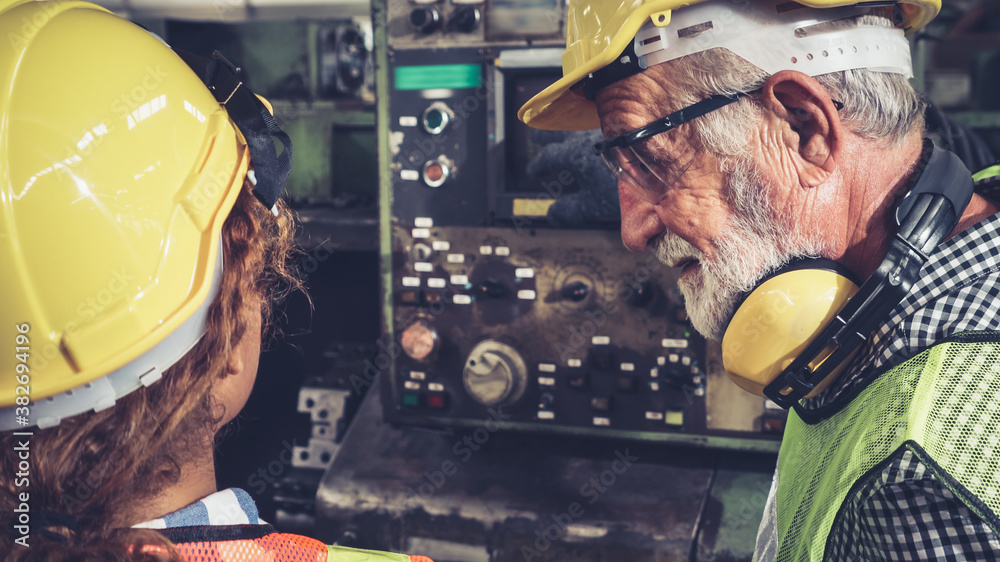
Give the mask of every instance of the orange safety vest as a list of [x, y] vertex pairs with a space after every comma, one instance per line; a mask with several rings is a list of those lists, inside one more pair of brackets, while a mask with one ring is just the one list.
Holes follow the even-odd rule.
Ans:
[[[163, 529], [159, 531], [173, 540], [175, 547], [188, 562], [434, 562], [429, 558], [327, 545], [319, 541], [306, 536], [274, 532], [262, 534], [255, 532], [246, 533], [240, 532], [261, 526], [212, 526]], [[177, 541], [170, 536], [181, 532], [186, 540]], [[196, 540], [200, 536], [207, 540]]]

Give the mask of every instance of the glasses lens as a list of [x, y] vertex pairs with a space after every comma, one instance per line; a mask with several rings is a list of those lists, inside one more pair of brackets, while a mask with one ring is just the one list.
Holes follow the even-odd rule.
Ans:
[[667, 190], [678, 181], [693, 161], [694, 151], [684, 154], [677, 159], [668, 157], [669, 153], [664, 147], [658, 147], [650, 138], [626, 148], [615, 147], [605, 151], [600, 156], [615, 174], [618, 179], [628, 184], [639, 194], [652, 203], [659, 203], [665, 195]]

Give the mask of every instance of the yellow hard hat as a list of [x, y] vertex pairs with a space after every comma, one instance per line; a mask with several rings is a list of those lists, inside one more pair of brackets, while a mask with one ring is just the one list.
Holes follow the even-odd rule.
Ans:
[[0, 431], [28, 425], [50, 426], [67, 416], [111, 406], [117, 398], [160, 377], [160, 373], [189, 351], [202, 335], [208, 307], [221, 277], [220, 230], [247, 177], [250, 155], [244, 135], [218, 98], [192, 68], [156, 36], [100, 7], [82, 2], [0, 2], [0, 33], [6, 44], [0, 59], [0, 187], [0, 318], [8, 348], [0, 357]]
[[[706, 39], [712, 33], [720, 34], [729, 33], [725, 25], [745, 11], [757, 10], [757, 18], [773, 19], [775, 15], [786, 16], [798, 7], [843, 9], [844, 15], [830, 18], [848, 17], [868, 9], [873, 3], [860, 3], [855, 0], [800, 0], [793, 2], [777, 0], [570, 0], [566, 21], [567, 33], [567, 48], [563, 55], [563, 77], [527, 102], [519, 111], [519, 118], [531, 127], [553, 130], [585, 130], [600, 127], [595, 105], [578, 88], [581, 81], [618, 60], [643, 28], [666, 28], [681, 15], [694, 9], [713, 10], [715, 29], [707, 21], [707, 27], [687, 26], [688, 35], [660, 33], [664, 44], [671, 43], [671, 47], [687, 42], [694, 46], [685, 54], [718, 46], [736, 49], [733, 45], [711, 44]], [[907, 33], [920, 29], [936, 16], [941, 6], [940, 0], [898, 0], [902, 21], [899, 28]], [[774, 34], [765, 34], [749, 42], [730, 35], [730, 39], [742, 48], [766, 48], [774, 41]], [[765, 5], [772, 9], [770, 15], [762, 12]], [[817, 62], [823, 55], [819, 52], [815, 54]], [[803, 26], [811, 25], [808, 20], [803, 20]]]

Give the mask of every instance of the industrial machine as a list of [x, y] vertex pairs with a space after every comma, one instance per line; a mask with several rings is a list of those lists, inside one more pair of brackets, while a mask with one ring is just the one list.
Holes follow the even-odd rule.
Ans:
[[676, 284], [676, 273], [646, 254], [629, 254], [620, 242], [615, 180], [588, 148], [600, 133], [557, 133], [530, 130], [516, 119], [517, 108], [561, 75], [563, 4], [557, 0], [425, 1], [391, 0], [375, 7], [379, 94], [381, 239], [385, 336], [368, 376], [383, 373], [383, 410], [392, 423], [442, 427], [476, 427], [502, 411], [506, 428], [543, 433], [566, 433], [776, 451], [785, 414], [735, 387], [724, 374], [719, 349], [696, 334], [689, 325]]

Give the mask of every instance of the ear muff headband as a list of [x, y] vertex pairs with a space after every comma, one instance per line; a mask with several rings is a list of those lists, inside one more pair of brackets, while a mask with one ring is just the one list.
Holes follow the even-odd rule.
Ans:
[[[933, 147], [928, 139], [925, 143], [922, 171], [917, 181], [898, 206], [895, 215], [898, 230], [891, 242], [885, 257], [875, 272], [833, 317], [829, 320], [787, 367], [780, 365], [782, 358], [774, 357], [782, 371], [774, 380], [764, 386], [763, 394], [783, 408], [794, 407], [801, 399], [820, 391], [819, 385], [844, 368], [854, 354], [878, 326], [910, 291], [929, 255], [956, 226], [972, 195], [974, 186], [970, 173], [955, 154]], [[731, 324], [726, 333], [726, 338], [735, 325]], [[757, 380], [768, 380], [757, 373]], [[734, 316], [734, 321], [740, 314], [741, 306]]]

